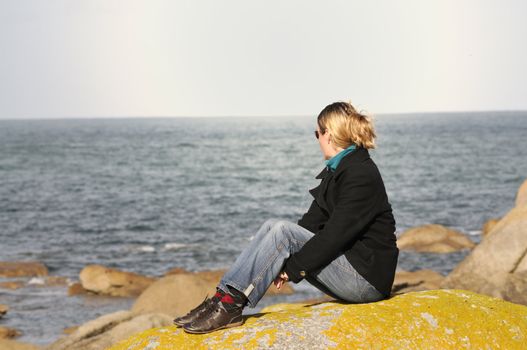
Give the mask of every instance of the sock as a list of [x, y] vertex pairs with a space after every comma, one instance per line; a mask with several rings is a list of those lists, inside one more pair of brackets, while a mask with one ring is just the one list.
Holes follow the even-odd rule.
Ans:
[[247, 304], [248, 300], [246, 296], [241, 292], [232, 287], [228, 286], [229, 292], [229, 293], [224, 294], [220, 301], [227, 310], [230, 310], [236, 308], [242, 308]]
[[217, 287], [216, 289], [216, 293], [214, 295], [211, 299], [215, 300], [216, 301], [220, 301], [223, 297], [225, 294], [225, 292], [221, 289]]

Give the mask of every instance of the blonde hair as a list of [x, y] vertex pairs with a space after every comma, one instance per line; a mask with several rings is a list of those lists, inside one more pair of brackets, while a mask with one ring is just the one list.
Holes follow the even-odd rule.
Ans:
[[367, 149], [371, 149], [375, 148], [375, 139], [376, 135], [373, 124], [372, 117], [358, 113], [350, 102], [335, 102], [325, 107], [320, 113], [317, 118], [318, 125], [322, 133], [326, 133], [327, 129], [331, 130], [332, 141], [335, 145], [344, 149], [354, 144], [363, 147]]

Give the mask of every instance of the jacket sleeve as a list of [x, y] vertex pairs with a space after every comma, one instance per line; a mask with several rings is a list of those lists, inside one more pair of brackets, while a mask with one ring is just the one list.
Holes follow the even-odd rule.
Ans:
[[359, 174], [353, 170], [346, 169], [335, 183], [337, 194], [334, 209], [322, 230], [305, 243], [299, 251], [291, 255], [285, 264], [284, 269], [292, 283], [298, 283], [309, 273], [328, 264], [339, 255], [344, 248], [359, 237], [361, 232], [376, 215], [376, 205], [379, 194], [378, 186], [375, 186], [374, 179], [366, 173]]
[[297, 224], [314, 233], [318, 232], [320, 225], [326, 222], [328, 218], [328, 216], [325, 211], [323, 211], [315, 200], [313, 200], [308, 210], [297, 223]]

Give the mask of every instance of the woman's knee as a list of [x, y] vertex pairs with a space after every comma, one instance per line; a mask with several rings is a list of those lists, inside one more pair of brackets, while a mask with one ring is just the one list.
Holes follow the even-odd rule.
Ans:
[[261, 230], [259, 234], [261, 239], [269, 239], [273, 240], [276, 244], [278, 249], [278, 245], [281, 244], [280, 242], [288, 241], [288, 237], [287, 233], [290, 231], [287, 229], [288, 221], [281, 219], [275, 218], [267, 219], [263, 226], [268, 225], [265, 229]]
[[294, 246], [299, 248], [314, 235], [306, 230], [298, 229], [298, 225], [292, 222], [285, 220], [277, 220], [267, 234], [267, 237], [274, 240], [278, 249], [283, 246], [290, 247]]
[[276, 223], [280, 221], [282, 219], [276, 218], [270, 218], [265, 221], [261, 226], [257, 233], [257, 237], [262, 238], [263, 238], [269, 235], [269, 234], [273, 229]]
[[283, 219], [277, 218], [272, 218], [265, 221], [264, 225], [268, 229], [264, 230], [264, 231], [266, 235], [270, 235], [269, 234], [273, 235], [280, 234], [284, 233], [288, 231], [288, 227], [291, 223], [288, 221]]
[[278, 231], [285, 231], [291, 224], [292, 223], [288, 221], [283, 219], [280, 219], [273, 222], [272, 229]]

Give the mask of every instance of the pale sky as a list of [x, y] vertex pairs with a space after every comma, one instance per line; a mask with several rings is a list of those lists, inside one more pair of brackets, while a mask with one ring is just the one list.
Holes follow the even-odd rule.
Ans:
[[506, 110], [527, 110], [526, 86], [527, 78], [527, 1], [489, 1], [437, 0], [394, 1], [220, 0], [201, 1], [153, 0], [0, 0], [0, 118], [52, 118], [122, 116], [191, 116], [316, 115], [326, 105], [337, 100], [351, 100], [357, 108], [374, 114], [428, 111]]

